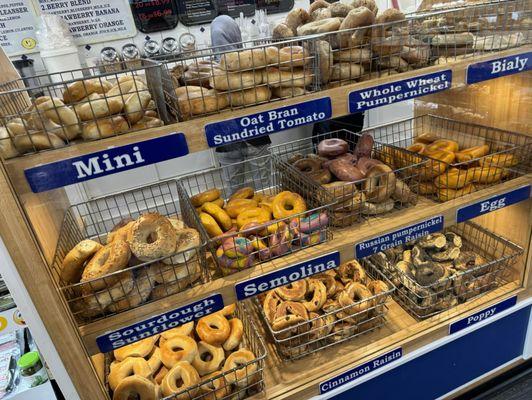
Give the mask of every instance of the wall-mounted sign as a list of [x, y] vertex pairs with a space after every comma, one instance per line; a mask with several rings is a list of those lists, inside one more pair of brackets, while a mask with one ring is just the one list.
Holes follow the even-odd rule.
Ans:
[[12, 56], [27, 53], [35, 51], [36, 44], [35, 27], [36, 15], [33, 10], [30, 0], [5, 0], [0, 3], [0, 46], [7, 55]]
[[136, 26], [138, 30], [144, 33], [158, 32], [175, 28], [178, 22], [178, 12], [177, 5], [174, 0], [129, 0], [131, 9]]
[[241, 11], [245, 16], [249, 17], [254, 15], [256, 8], [255, 4], [255, 0], [217, 0], [218, 8], [220, 14], [228, 15], [234, 18], [239, 18]]
[[215, 0], [177, 0], [179, 19], [186, 26], [210, 23], [218, 14], [217, 4]]
[[258, 9], [265, 9], [267, 12], [267, 14], [280, 13], [291, 11], [294, 6], [294, 0], [255, 0], [257, 10]]

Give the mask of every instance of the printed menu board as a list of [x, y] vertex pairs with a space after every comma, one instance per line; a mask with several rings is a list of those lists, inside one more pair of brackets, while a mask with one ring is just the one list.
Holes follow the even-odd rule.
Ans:
[[178, 7], [179, 19], [183, 24], [188, 26], [207, 23], [211, 22], [218, 14], [217, 2], [214, 0], [177, 0]]
[[137, 29], [144, 33], [148, 33], [162, 31], [172, 29], [176, 27], [178, 22], [178, 13], [177, 6], [174, 0], [130, 0], [130, 6]]
[[0, 3], [0, 46], [5, 53], [9, 56], [17, 55], [35, 51], [36, 44], [35, 29], [36, 16], [32, 9], [31, 0], [2, 0]]
[[256, 8], [255, 4], [255, 0], [218, 0], [218, 5], [219, 13], [228, 15], [234, 18], [238, 18], [241, 12], [247, 17], [254, 16]]
[[294, 0], [255, 0], [257, 9], [265, 9], [268, 15], [269, 14], [287, 12], [291, 10], [294, 6]]

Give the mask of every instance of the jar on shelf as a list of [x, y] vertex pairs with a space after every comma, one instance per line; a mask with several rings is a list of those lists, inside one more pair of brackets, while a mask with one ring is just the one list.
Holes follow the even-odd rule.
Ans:
[[44, 367], [39, 354], [37, 351], [32, 351], [21, 356], [17, 363], [18, 368], [19, 366], [21, 380], [25, 386], [32, 387], [40, 385], [48, 380], [48, 375]]

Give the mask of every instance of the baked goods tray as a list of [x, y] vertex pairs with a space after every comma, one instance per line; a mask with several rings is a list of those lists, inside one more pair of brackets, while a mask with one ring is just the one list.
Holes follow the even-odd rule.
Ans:
[[[65, 298], [75, 319], [80, 325], [122, 312], [181, 291], [188, 287], [197, 285], [209, 279], [205, 257], [205, 244], [201, 239], [194, 212], [186, 202], [179, 202], [177, 181], [169, 180], [160, 183], [91, 200], [70, 206], [64, 216], [51, 269], [52, 275]], [[176, 228], [192, 228], [185, 231], [192, 234], [192, 241], [184, 241], [186, 248], [175, 246], [176, 252], [169, 256], [146, 257], [141, 262], [131, 251], [127, 236], [133, 221], [144, 215], [155, 216], [153, 224], [147, 220], [138, 230], [140, 237], [133, 239], [147, 244], [154, 243], [152, 250], [159, 255], [157, 246], [165, 244], [158, 239], [168, 239], [168, 235], [177, 233], [165, 217], [173, 218], [173, 223], [182, 225], [177, 219], [185, 224]], [[82, 273], [92, 260], [98, 258], [94, 265], [101, 264], [96, 273], [84, 277]], [[108, 249], [108, 254], [95, 253], [88, 248], [98, 248]], [[108, 241], [121, 243], [124, 248], [111, 246]], [[79, 243], [87, 243], [85, 239], [92, 239], [88, 246], [83, 246]], [[122, 240], [110, 239], [119, 236]], [[115, 262], [120, 264], [117, 271]], [[183, 239], [187, 237], [177, 235]]]
[[419, 193], [437, 201], [445, 201], [454, 199], [491, 185], [532, 172], [532, 138], [522, 134], [490, 127], [457, 121], [429, 114], [374, 128], [373, 133], [376, 140], [428, 157], [432, 160], [420, 173]]
[[[185, 176], [179, 180], [181, 202], [187, 202], [194, 213], [220, 274], [226, 276], [257, 264], [277, 258], [317, 244], [326, 242], [332, 238], [329, 224], [330, 204], [324, 202], [319, 203], [313, 194], [314, 188], [308, 181], [297, 176], [289, 175], [275, 168], [270, 156], [267, 155]], [[205, 204], [211, 205], [218, 202], [220, 215], [205, 208]], [[275, 198], [279, 194], [286, 200], [278, 203], [284, 207], [277, 212]], [[242, 219], [247, 213], [249, 223]], [[224, 218], [228, 225], [224, 229]], [[243, 205], [235, 205], [238, 201]]]
[[409, 314], [418, 319], [424, 319], [442, 312], [503, 285], [514, 279], [512, 275], [512, 266], [523, 253], [523, 248], [507, 239], [501, 237], [474, 223], [466, 222], [447, 229], [443, 232], [426, 236], [413, 243], [387, 250], [368, 257], [366, 262], [376, 266], [397, 288], [393, 296]]
[[[168, 381], [165, 386], [173, 389], [174, 393], [165, 396], [162, 389], [162, 382], [165, 376], [171, 369], [166, 368], [160, 357], [162, 334], [153, 345], [153, 349], [145, 358], [150, 366], [156, 365], [156, 370], [147, 376], [148, 383], [144, 381], [144, 385], [154, 389], [158, 394], [157, 399], [165, 400], [180, 399], [194, 400], [211, 399], [225, 399], [234, 398], [243, 399], [261, 393], [264, 389], [264, 361], [267, 355], [264, 340], [258, 331], [254, 321], [249, 316], [249, 310], [244, 301], [235, 304], [234, 316], [243, 322], [243, 334], [240, 344], [234, 350], [248, 350], [253, 354], [244, 359], [239, 358], [234, 368], [225, 367], [222, 362], [217, 371], [201, 376], [199, 383], [189, 384], [185, 383], [183, 379], [177, 378], [175, 383]], [[109, 395], [109, 399], [113, 399], [113, 392], [110, 387], [109, 380], [109, 374], [115, 363], [120, 363], [114, 360], [114, 353], [105, 353], [105, 382]], [[225, 351], [224, 357], [225, 361], [232, 351]], [[190, 334], [195, 337], [196, 322]], [[205, 356], [213, 355], [206, 351]], [[178, 330], [186, 326], [174, 328]], [[209, 346], [210, 351], [214, 346]], [[124, 378], [129, 375], [124, 374]], [[133, 384], [134, 388], [139, 388]]]
[[429, 162], [425, 157], [395, 148], [383, 143], [372, 140], [373, 129], [355, 133], [344, 129], [269, 147], [277, 169], [285, 175], [303, 181], [314, 190], [311, 192], [318, 204], [333, 204], [331, 224], [338, 227], [349, 226], [361, 220], [375, 218], [416, 204], [418, 188], [421, 173]]
[[[273, 290], [252, 300], [255, 309], [266, 328], [268, 334], [280, 358], [284, 360], [294, 360], [378, 329], [386, 323], [386, 314], [388, 310], [386, 303], [395, 290], [394, 285], [372, 264], [363, 260], [359, 263], [354, 260], [343, 264], [339, 268], [322, 273], [302, 281], [295, 282], [288, 286], [288, 291], [299, 290], [302, 282], [307, 290], [299, 300], [283, 300], [283, 294]], [[326, 289], [326, 293], [319, 293], [319, 297], [325, 295], [327, 300], [316, 303], [316, 281], [322, 282]], [[314, 309], [311, 303], [321, 304], [318, 310], [308, 311], [309, 306]], [[358, 268], [363, 268], [362, 274]]]

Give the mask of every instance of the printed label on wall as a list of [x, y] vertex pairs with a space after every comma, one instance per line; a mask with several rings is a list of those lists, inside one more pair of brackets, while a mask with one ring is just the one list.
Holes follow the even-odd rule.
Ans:
[[8, 56], [12, 56], [35, 51], [36, 43], [35, 27], [36, 15], [33, 10], [30, 0], [5, 0], [0, 2], [0, 45], [2, 49]]
[[399, 229], [395, 231], [355, 244], [355, 258], [360, 259], [377, 253], [409, 242], [432, 233], [443, 230], [444, 220], [443, 216], [437, 216], [427, 220], [405, 227]]
[[208, 144], [211, 148], [237, 142], [244, 141], [309, 124], [330, 119], [332, 115], [331, 99], [327, 97], [296, 104], [246, 116], [213, 123], [204, 126]]
[[325, 271], [336, 268], [340, 265], [340, 253], [336, 251], [313, 259], [259, 276], [236, 284], [235, 287], [236, 295], [238, 300], [243, 300], [271, 290]]
[[326, 381], [319, 384], [319, 388], [320, 394], [323, 394], [349, 383], [358, 379], [365, 375], [386, 365], [401, 358], [403, 354], [402, 352], [402, 348], [398, 348], [369, 361], [361, 365], [355, 367]]
[[531, 194], [531, 186], [529, 185], [501, 194], [495, 195], [486, 200], [483, 200], [473, 204], [459, 208], [457, 211], [457, 218], [456, 216], [457, 223], [463, 222], [468, 220], [517, 203], [529, 199]]
[[183, 156], [189, 153], [186, 139], [183, 133], [176, 133], [158, 138], [112, 148], [105, 150], [30, 168], [24, 171], [27, 180], [33, 192], [41, 192], [77, 183], [124, 171], [145, 166]]
[[484, 309], [478, 312], [467, 317], [450, 324], [449, 329], [449, 334], [452, 334], [480, 322], [493, 316], [496, 314], [501, 312], [514, 306], [517, 302], [517, 296], [514, 296]]
[[520, 54], [477, 63], [469, 65], [467, 69], [467, 84], [472, 84], [483, 81], [505, 76], [521, 72], [532, 70], [532, 52], [528, 52]]
[[219, 294], [214, 294], [203, 299], [167, 312], [119, 329], [111, 331], [97, 337], [96, 341], [100, 350], [105, 353], [160, 333], [198, 319], [223, 309], [224, 305], [222, 296]]
[[396, 81], [360, 90], [354, 91], [349, 93], [349, 109], [350, 113], [355, 113], [399, 102], [442, 91], [451, 88], [452, 80], [452, 70], [445, 70], [439, 72]]

